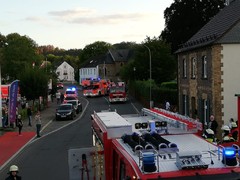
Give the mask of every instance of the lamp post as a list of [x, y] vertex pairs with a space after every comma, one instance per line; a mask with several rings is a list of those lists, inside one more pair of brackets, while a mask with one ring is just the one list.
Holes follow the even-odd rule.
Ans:
[[151, 87], [152, 73], [152, 69], [151, 65], [152, 67], [151, 58], [151, 52], [149, 47], [144, 44], [143, 45], [148, 49], [149, 53], [149, 59], [150, 73], [150, 90], [149, 99], [150, 103], [149, 101], [149, 107], [152, 108], [152, 98], [151, 95], [152, 97], [151, 92]]

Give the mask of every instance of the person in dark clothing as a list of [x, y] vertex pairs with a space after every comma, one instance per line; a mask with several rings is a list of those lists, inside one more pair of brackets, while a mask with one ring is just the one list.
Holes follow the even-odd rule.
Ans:
[[17, 125], [19, 130], [19, 135], [21, 135], [22, 127], [23, 127], [23, 123], [21, 119], [21, 115], [18, 115], [17, 121]]
[[32, 112], [31, 107], [30, 105], [27, 109], [27, 114], [29, 122], [28, 125], [31, 126], [32, 126]]
[[11, 166], [10, 167], [9, 172], [9, 176], [4, 180], [22, 180], [21, 176], [18, 175], [19, 170], [18, 167], [19, 166], [13, 165]]
[[215, 119], [216, 118], [212, 115], [211, 114], [210, 119], [208, 126], [209, 129], [213, 130], [215, 135], [217, 134], [218, 123], [217, 122]]
[[37, 137], [41, 137], [40, 133], [41, 127], [41, 118], [40, 111], [38, 111], [35, 116], [36, 125]]
[[62, 92], [60, 97], [61, 103], [63, 103], [64, 99], [64, 94]]

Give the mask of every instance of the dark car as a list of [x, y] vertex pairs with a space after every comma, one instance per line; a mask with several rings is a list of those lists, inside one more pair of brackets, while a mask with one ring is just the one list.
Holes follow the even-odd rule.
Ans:
[[76, 100], [67, 100], [63, 102], [69, 103], [73, 105], [75, 110], [77, 114], [80, 112], [82, 112], [82, 105], [78, 99], [74, 99]]
[[73, 119], [76, 115], [76, 113], [75, 109], [73, 105], [69, 103], [65, 103], [67, 104], [63, 104], [59, 105], [57, 109], [56, 110], [56, 120], [65, 119], [69, 119], [73, 120]]

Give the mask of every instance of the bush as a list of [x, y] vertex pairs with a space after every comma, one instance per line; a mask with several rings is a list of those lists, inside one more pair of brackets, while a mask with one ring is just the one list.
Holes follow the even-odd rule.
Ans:
[[161, 83], [160, 87], [162, 88], [173, 89], [177, 89], [178, 88], [177, 83], [178, 82], [172, 81], [170, 82], [165, 82]]
[[[163, 83], [163, 85], [159, 87], [153, 81], [151, 85], [152, 85], [151, 92], [152, 101], [154, 101], [154, 104], [165, 104], [165, 101], [169, 101], [171, 105], [177, 105], [178, 103], [178, 92], [176, 86], [176, 82], [169, 82]], [[149, 81], [136, 81], [131, 83], [129, 87], [130, 89], [130, 93], [135, 95], [134, 96], [139, 100], [142, 101], [145, 101], [141, 103], [146, 104], [146, 102], [149, 102], [150, 90], [150, 85]]]

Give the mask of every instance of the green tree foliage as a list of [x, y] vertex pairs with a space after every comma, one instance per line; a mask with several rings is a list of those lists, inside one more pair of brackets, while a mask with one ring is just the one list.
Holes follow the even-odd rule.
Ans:
[[25, 71], [26, 67], [32, 67], [33, 62], [35, 62], [35, 64], [39, 64], [40, 62], [41, 57], [37, 52], [37, 46], [35, 42], [33, 40], [26, 36], [21, 36], [17, 33], [13, 33], [6, 36], [6, 41], [7, 45], [5, 47], [3, 51], [4, 58], [2, 64], [2, 73], [3, 77], [9, 76], [10, 78], [14, 79], [18, 79], [19, 74], [20, 74]]
[[224, 7], [225, 0], [175, 0], [170, 7], [166, 8], [164, 12], [165, 23], [165, 27], [160, 36], [162, 39], [166, 40], [167, 43], [171, 43], [172, 48], [172, 52], [176, 51], [180, 45], [184, 43], [189, 39], [201, 28], [215, 15]]
[[135, 50], [135, 54], [134, 59], [129, 62], [121, 71], [121, 75], [124, 79], [125, 80], [148, 80], [150, 77], [150, 56], [149, 51], [150, 49], [151, 57], [151, 75], [153, 80], [158, 84], [175, 79], [176, 77], [176, 68], [177, 64], [175, 59], [174, 58], [171, 54], [170, 46], [158, 38], [154, 37], [156, 38], [150, 39], [150, 37], [146, 38], [144, 43], [137, 46]]
[[37, 67], [33, 68], [29, 67], [27, 68], [26, 68], [24, 73], [21, 73], [19, 77], [20, 83], [20, 91], [21, 95], [26, 97], [29, 100], [34, 100], [39, 98], [39, 96], [46, 97], [48, 92], [48, 83], [49, 77], [44, 68], [39, 68]]
[[117, 43], [112, 45], [112, 48], [115, 49], [133, 49], [137, 44], [134, 42], [120, 42], [122, 43]]
[[81, 64], [88, 60], [89, 60], [89, 58], [101, 55], [107, 53], [108, 49], [109, 49], [113, 46], [111, 44], [106, 42], [101, 41], [97, 41], [92, 44], [86, 45], [83, 50], [80, 56], [80, 60], [82, 62], [80, 62]]

